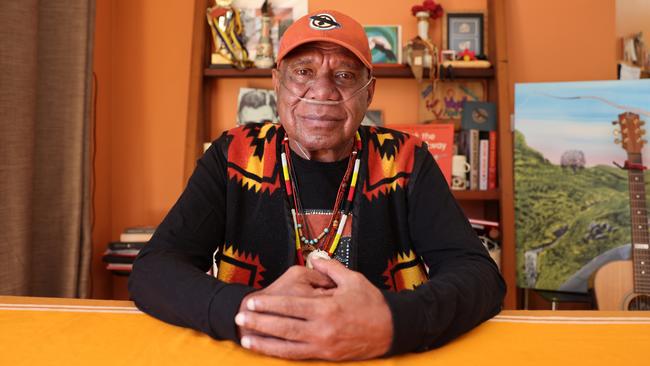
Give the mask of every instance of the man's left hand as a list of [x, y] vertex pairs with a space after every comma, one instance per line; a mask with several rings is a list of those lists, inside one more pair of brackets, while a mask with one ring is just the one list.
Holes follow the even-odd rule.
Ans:
[[235, 320], [240, 327], [267, 336], [255, 335], [247, 335], [241, 339], [242, 346], [267, 355], [291, 359], [358, 360], [381, 356], [387, 352], [391, 345], [393, 333], [392, 316], [381, 292], [368, 281], [362, 274], [349, 270], [336, 260], [314, 260], [314, 269], [330, 277], [336, 284], [336, 288], [329, 290], [333, 296], [314, 298], [287, 296], [253, 295], [246, 302], [247, 311], [240, 312]]

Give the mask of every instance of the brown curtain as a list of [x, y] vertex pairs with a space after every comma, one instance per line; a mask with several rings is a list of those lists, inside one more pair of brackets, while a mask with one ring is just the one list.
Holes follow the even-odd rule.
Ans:
[[90, 157], [92, 74], [92, 46], [94, 23], [94, 0], [74, 0], [42, 1], [32, 0], [6, 1], [2, 0], [0, 7], [0, 294], [65, 297], [89, 297], [91, 243], [90, 218]]

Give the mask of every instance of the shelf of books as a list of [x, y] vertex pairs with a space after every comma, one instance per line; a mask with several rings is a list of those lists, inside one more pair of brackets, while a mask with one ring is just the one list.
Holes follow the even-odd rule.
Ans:
[[106, 269], [115, 275], [128, 276], [131, 272], [133, 263], [139, 252], [151, 238], [155, 231], [155, 227], [147, 226], [138, 226], [136, 227], [127, 227], [120, 235], [120, 240], [109, 243], [106, 250], [103, 255], [102, 259], [106, 264]]

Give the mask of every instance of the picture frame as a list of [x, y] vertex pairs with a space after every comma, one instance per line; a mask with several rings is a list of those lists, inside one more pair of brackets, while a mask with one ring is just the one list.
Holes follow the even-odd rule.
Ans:
[[237, 110], [237, 125], [243, 125], [250, 123], [257, 123], [270, 122], [277, 123], [279, 119], [277, 112], [277, 98], [274, 90], [247, 88], [240, 88], [238, 97]]
[[[274, 58], [277, 56], [279, 41], [286, 28], [296, 20], [308, 13], [308, 0], [275, 0], [270, 2], [272, 15], [270, 34]], [[254, 60], [257, 52], [257, 47], [261, 34], [262, 23], [261, 10], [264, 0], [233, 0], [233, 6], [240, 11], [241, 20], [244, 28], [244, 44], [248, 52], [249, 60]]]
[[442, 39], [443, 48], [456, 51], [457, 54], [461, 53], [466, 48], [478, 55], [489, 55], [487, 42], [488, 36], [488, 15], [486, 10], [472, 10], [459, 12], [454, 11], [446, 13], [443, 17], [443, 22], [442, 26], [443, 32], [443, 41]]
[[428, 123], [433, 122], [446, 121], [454, 124], [456, 129], [460, 129], [463, 109], [466, 102], [473, 101], [481, 102], [486, 101], [488, 93], [487, 82], [484, 80], [455, 80], [453, 81], [438, 81], [433, 83], [430, 81], [424, 81], [418, 84], [418, 123]]
[[440, 61], [441, 63], [447, 61], [452, 61], [456, 60], [456, 51], [452, 50], [442, 50], [440, 54]]
[[372, 59], [373, 64], [402, 64], [402, 58], [401, 25], [364, 25], [364, 30], [367, 36], [371, 51]]
[[368, 109], [361, 124], [363, 125], [376, 126], [384, 126], [384, 119], [383, 112], [382, 110], [374, 109]]
[[465, 130], [472, 129], [476, 129], [480, 131], [492, 131], [496, 130], [496, 103], [491, 102], [473, 101], [466, 101], [463, 106], [463, 109], [461, 113], [461, 128]]

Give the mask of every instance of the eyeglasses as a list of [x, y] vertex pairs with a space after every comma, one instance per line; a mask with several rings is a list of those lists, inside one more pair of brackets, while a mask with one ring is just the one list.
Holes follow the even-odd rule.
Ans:
[[330, 76], [319, 76], [322, 77], [330, 77], [334, 80], [332, 82], [343, 98], [340, 100], [321, 100], [305, 98], [304, 96], [312, 89], [318, 80], [318, 76], [312, 70], [299, 70], [293, 74], [281, 73], [279, 79], [282, 86], [294, 97], [305, 103], [324, 105], [337, 105], [346, 102], [355, 97], [370, 86], [375, 77], [371, 77], [365, 84], [361, 85], [363, 80], [357, 77], [352, 72], [337, 72]]

